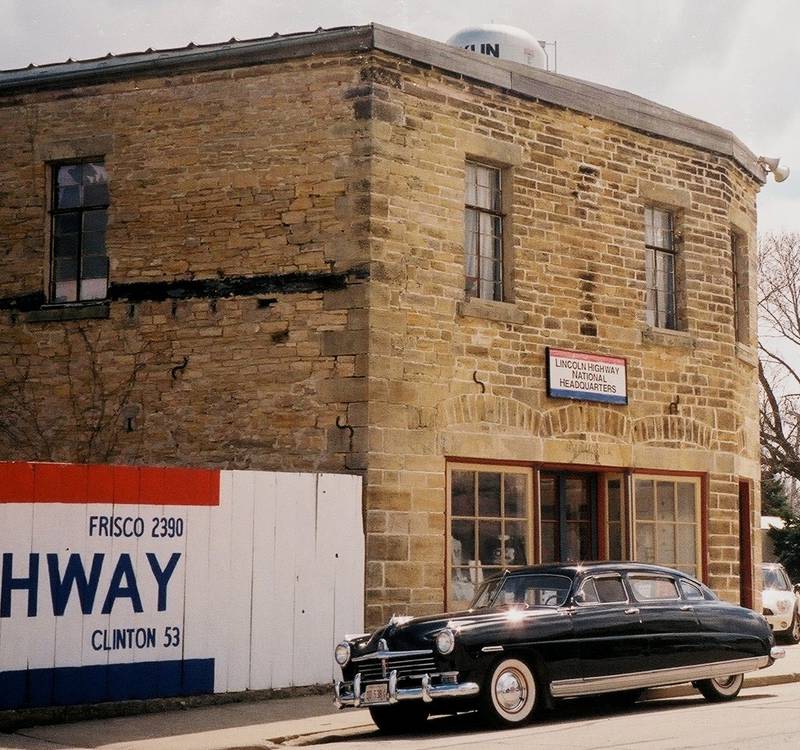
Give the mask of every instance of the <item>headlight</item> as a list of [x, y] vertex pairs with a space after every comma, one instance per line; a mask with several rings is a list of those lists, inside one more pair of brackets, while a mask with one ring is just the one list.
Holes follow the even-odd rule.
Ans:
[[335, 648], [334, 656], [337, 663], [342, 667], [343, 667], [349, 662], [351, 654], [351, 648], [349, 642], [345, 642], [339, 643]]
[[435, 638], [435, 642], [436, 648], [441, 654], [445, 655], [449, 654], [453, 651], [455, 644], [455, 635], [453, 631], [447, 628], [440, 631]]

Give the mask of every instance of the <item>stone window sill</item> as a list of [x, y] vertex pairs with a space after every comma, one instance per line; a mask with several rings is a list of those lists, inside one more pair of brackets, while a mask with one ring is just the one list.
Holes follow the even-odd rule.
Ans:
[[512, 303], [471, 298], [458, 304], [458, 315], [462, 317], [472, 317], [506, 323], [518, 324], [525, 323], [526, 315], [516, 305]]
[[758, 367], [758, 356], [755, 348], [746, 344], [737, 341], [736, 346], [736, 355], [738, 359], [752, 367]]
[[90, 303], [62, 306], [49, 306], [30, 311], [24, 314], [24, 320], [29, 323], [40, 322], [56, 322], [74, 320], [97, 319], [107, 319], [109, 315], [109, 304], [104, 301], [97, 303]]
[[694, 336], [688, 331], [658, 328], [651, 326], [645, 326], [642, 332], [642, 337], [644, 341], [648, 341], [658, 345], [670, 347], [692, 348], [695, 344]]

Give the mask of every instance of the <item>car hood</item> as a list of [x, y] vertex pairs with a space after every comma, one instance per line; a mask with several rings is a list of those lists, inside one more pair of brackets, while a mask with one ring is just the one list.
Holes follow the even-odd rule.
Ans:
[[379, 641], [384, 639], [389, 650], [433, 649], [436, 634], [444, 628], [449, 627], [458, 632], [460, 639], [469, 640], [471, 634], [489, 628], [499, 628], [507, 623], [552, 615], [557, 611], [551, 607], [533, 607], [526, 609], [518, 609], [503, 607], [456, 611], [437, 615], [413, 618], [393, 617], [388, 624], [375, 631], [367, 641], [362, 642], [357, 649], [359, 656], [378, 650]]

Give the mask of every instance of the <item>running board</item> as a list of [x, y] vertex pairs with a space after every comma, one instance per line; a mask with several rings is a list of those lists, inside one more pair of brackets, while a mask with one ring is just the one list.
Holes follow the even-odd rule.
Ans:
[[654, 670], [616, 675], [553, 681], [550, 686], [553, 697], [572, 697], [634, 689], [665, 686], [704, 679], [716, 678], [759, 670], [770, 664], [770, 657], [764, 656], [736, 660], [666, 669]]

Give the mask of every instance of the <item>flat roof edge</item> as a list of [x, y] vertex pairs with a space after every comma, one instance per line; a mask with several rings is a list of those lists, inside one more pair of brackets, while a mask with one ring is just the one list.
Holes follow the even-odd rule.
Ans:
[[680, 142], [731, 158], [752, 177], [762, 184], [766, 181], [766, 174], [753, 153], [731, 132], [723, 128], [627, 92], [563, 75], [540, 70], [511, 62], [491, 59], [438, 42], [373, 23], [375, 49], [425, 64], [506, 89], [512, 93], [608, 120], [657, 136]]
[[139, 76], [170, 75], [255, 65], [272, 61], [327, 53], [368, 51], [373, 49], [373, 31], [371, 25], [350, 27], [246, 41], [233, 41], [225, 43], [111, 56], [94, 60], [37, 66], [0, 73], [0, 97], [82, 85], [92, 85]]
[[141, 76], [169, 75], [248, 66], [311, 55], [376, 50], [453, 73], [475, 81], [499, 87], [511, 93], [605, 119], [646, 133], [729, 157], [758, 182], [766, 182], [766, 174], [753, 153], [730, 131], [627, 92], [510, 62], [491, 59], [422, 37], [378, 24], [369, 24], [251, 40], [121, 55], [80, 62], [71, 62], [0, 72], [0, 97], [85, 85], [94, 85]]

